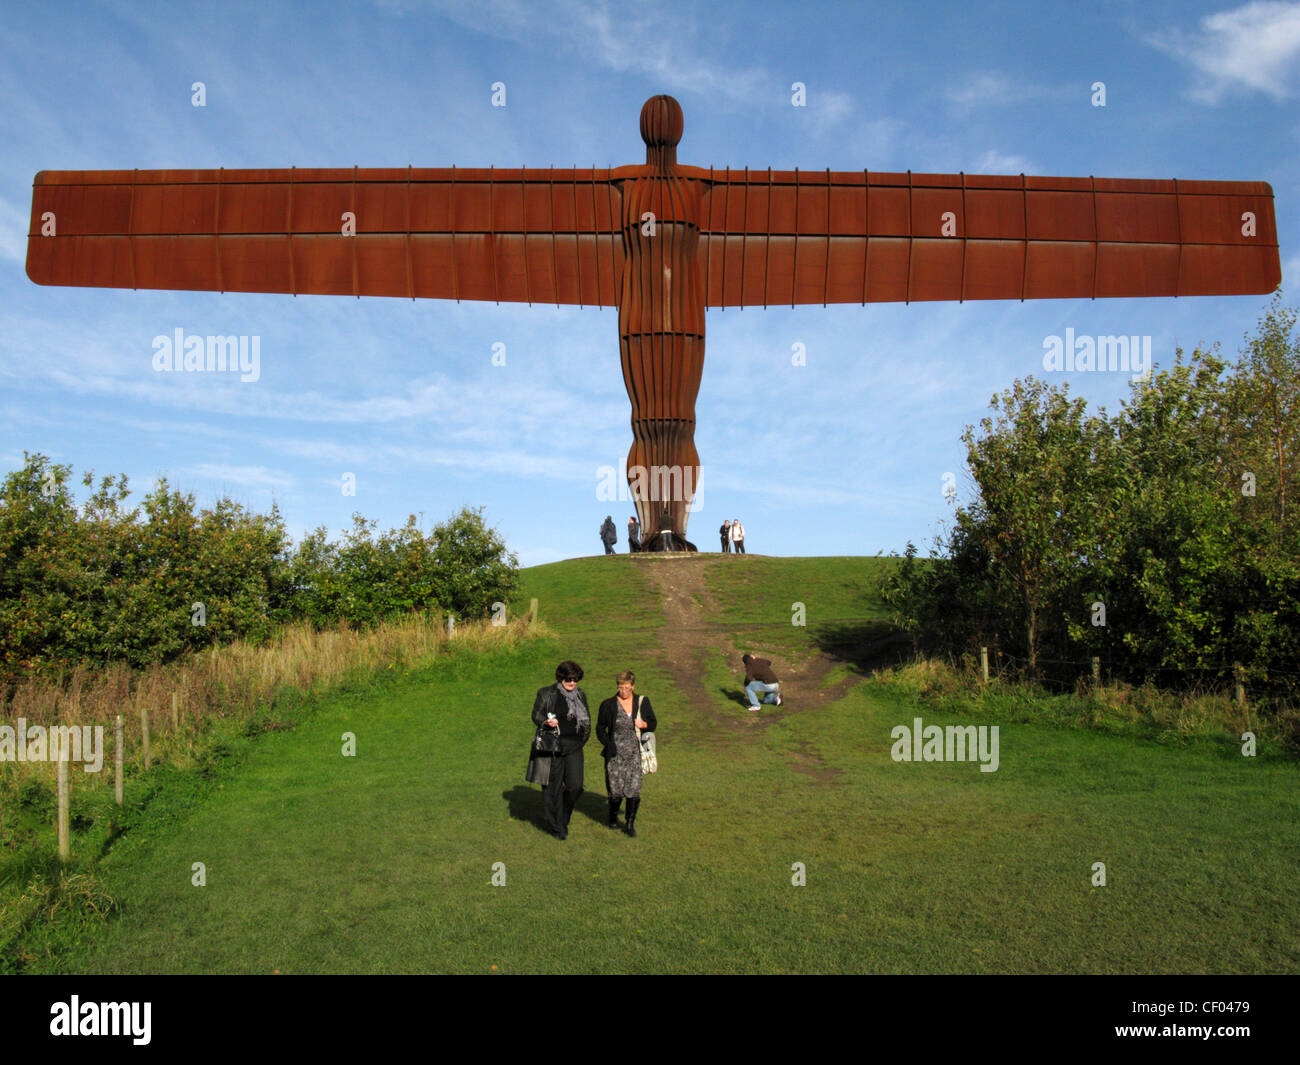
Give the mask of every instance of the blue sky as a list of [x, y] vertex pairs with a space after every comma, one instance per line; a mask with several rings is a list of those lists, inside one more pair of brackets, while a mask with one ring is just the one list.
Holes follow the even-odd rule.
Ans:
[[[612, 511], [623, 539], [630, 506], [598, 499], [601, 467], [617, 466], [630, 447], [629, 405], [619, 368], [616, 310], [422, 301], [42, 288], [26, 279], [24, 264], [32, 178], [41, 169], [369, 166], [602, 166], [644, 162], [636, 120], [647, 96], [672, 93], [686, 113], [679, 161], [697, 165], [1269, 181], [1275, 190], [1285, 289], [1300, 265], [1300, 3], [785, 4], [424, 2], [179, 4], [9, 2], [0, 16], [0, 131], [0, 465], [13, 470], [28, 450], [97, 474], [125, 472], [140, 492], [162, 475], [206, 505], [225, 494], [261, 511], [278, 502], [291, 533], [348, 527], [353, 510], [388, 527], [421, 513], [427, 528], [466, 504], [480, 506], [526, 565], [599, 552], [598, 525]], [[849, 306], [710, 311], [696, 437], [704, 471], [690, 536], [708, 550], [724, 517], [742, 517], [753, 552], [786, 555], [877, 554], [928, 541], [950, 514], [943, 474], [955, 473], [958, 502], [970, 496], [959, 434], [986, 414], [991, 394], [1041, 369], [1048, 335], [1151, 335], [1155, 362], [1168, 365], [1175, 349], [1219, 340], [1232, 355], [1267, 306], [1267, 297]], [[152, 339], [181, 327], [186, 333], [260, 336], [259, 380], [154, 372]], [[1127, 374], [1047, 374], [1112, 411], [1129, 390]], [[492, 107], [492, 83], [506, 84], [506, 107]], [[193, 82], [205, 83], [206, 107], [191, 106]], [[792, 83], [806, 84], [806, 107], [792, 106]], [[1106, 84], [1106, 107], [1091, 105], [1096, 81]], [[356, 495], [342, 493], [343, 474], [355, 474]], [[806, 365], [792, 365], [793, 345], [804, 344]], [[492, 365], [493, 345], [505, 344], [505, 365]]]

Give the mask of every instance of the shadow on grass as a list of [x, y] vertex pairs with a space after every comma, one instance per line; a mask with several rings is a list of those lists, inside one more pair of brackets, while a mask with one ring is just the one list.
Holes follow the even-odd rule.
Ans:
[[[501, 794], [508, 804], [511, 818], [528, 823], [541, 832], [549, 834], [546, 822], [541, 788], [524, 784], [515, 786]], [[585, 788], [575, 805], [574, 813], [603, 826], [608, 815], [607, 798], [603, 790], [596, 792]], [[584, 767], [584, 777], [588, 777], [588, 772]], [[601, 783], [603, 789], [603, 773]]]
[[724, 686], [717, 689], [728, 701], [737, 703], [748, 710], [750, 704], [747, 696], [743, 688], [728, 687]]
[[[730, 702], [734, 702], [747, 711], [752, 711], [752, 707], [748, 696], [744, 689], [724, 686], [717, 690]], [[775, 693], [759, 693], [760, 707], [772, 707], [776, 706], [774, 699]]]
[[813, 643], [819, 650], [837, 660], [851, 665], [860, 672], [866, 673], [896, 665], [912, 656], [911, 637], [883, 620], [872, 620], [863, 622], [848, 622], [823, 625], [811, 633]]

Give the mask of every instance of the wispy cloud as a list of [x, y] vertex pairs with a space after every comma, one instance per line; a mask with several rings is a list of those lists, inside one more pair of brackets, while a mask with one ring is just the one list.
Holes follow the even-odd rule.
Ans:
[[807, 114], [813, 125], [815, 132], [821, 134], [842, 123], [855, 112], [854, 97], [850, 94], [833, 90], [814, 91], [810, 88], [807, 103]]
[[6, 200], [0, 199], [0, 258], [23, 264], [25, 260], [29, 216], [26, 211], [15, 206]]
[[1192, 66], [1199, 76], [1189, 94], [1193, 99], [1215, 105], [1234, 89], [1264, 93], [1279, 101], [1293, 97], [1300, 68], [1300, 4], [1262, 1], [1202, 17], [1198, 31], [1188, 32], [1173, 27], [1148, 36], [1147, 43]]
[[185, 468], [182, 472], [189, 475], [203, 478], [218, 482], [235, 484], [243, 487], [264, 488], [290, 487], [296, 484], [296, 478], [281, 471], [271, 470], [261, 466], [242, 466], [214, 463], [203, 463], [192, 467]]
[[[497, 440], [491, 447], [470, 447], [450, 448], [435, 445], [411, 446], [396, 444], [367, 444], [364, 449], [364, 458], [370, 465], [428, 469], [439, 468], [468, 475], [489, 474], [525, 478], [543, 477], [570, 482], [578, 486], [595, 488], [597, 465], [588, 461], [551, 452], [544, 454], [525, 448], [511, 448], [508, 441]], [[363, 448], [308, 438], [267, 440], [268, 447], [324, 464], [356, 465]]]
[[1024, 103], [1028, 100], [1051, 94], [1051, 90], [1039, 85], [994, 71], [984, 71], [969, 74], [942, 91], [942, 95], [956, 112], [963, 113], [979, 109], [1001, 107]]
[[379, 8], [403, 14], [430, 10], [472, 31], [547, 49], [582, 52], [583, 58], [616, 73], [641, 75], [671, 90], [707, 94], [736, 103], [750, 105], [763, 93], [775, 100], [784, 86], [760, 67], [719, 63], [715, 50], [703, 47], [704, 36], [693, 15], [667, 12], [645, 4], [625, 2], [591, 3], [569, 0], [553, 5], [535, 5], [514, 0], [375, 0]]
[[982, 155], [977, 163], [975, 172], [989, 174], [1007, 174], [1030, 173], [1038, 172], [1038, 168], [1024, 156], [1013, 154], [1005, 154], [993, 149], [989, 149]]

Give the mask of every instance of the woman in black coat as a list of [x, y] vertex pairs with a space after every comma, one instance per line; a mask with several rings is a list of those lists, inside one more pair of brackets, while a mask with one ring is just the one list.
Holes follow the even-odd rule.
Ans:
[[623, 798], [627, 800], [624, 831], [628, 836], [636, 837], [635, 822], [639, 808], [642, 777], [640, 736], [644, 733], [653, 733], [658, 724], [648, 698], [634, 695], [635, 677], [631, 671], [624, 671], [617, 675], [617, 694], [603, 702], [599, 707], [596, 730], [597, 739], [602, 743], [602, 754], [606, 763], [606, 779], [609, 807], [608, 828], [618, 828], [618, 811]]
[[575, 804], [583, 789], [583, 747], [590, 736], [591, 724], [586, 695], [577, 686], [584, 672], [576, 662], [566, 660], [556, 667], [556, 684], [538, 689], [531, 717], [535, 724], [557, 730], [560, 741], [559, 750], [554, 756], [549, 783], [543, 787], [543, 801], [548, 829], [561, 840], [567, 839], [567, 830]]

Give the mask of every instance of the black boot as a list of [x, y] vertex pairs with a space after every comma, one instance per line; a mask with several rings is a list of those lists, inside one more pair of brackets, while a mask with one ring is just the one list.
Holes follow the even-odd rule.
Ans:
[[609, 811], [607, 823], [607, 827], [611, 829], [616, 829], [619, 827], [618, 818], [618, 812], [623, 799], [617, 799], [609, 798]]
[[624, 832], [630, 837], [636, 837], [635, 822], [640, 803], [639, 797], [634, 798], [628, 797], [627, 804]]

